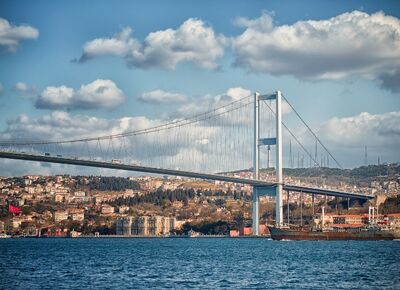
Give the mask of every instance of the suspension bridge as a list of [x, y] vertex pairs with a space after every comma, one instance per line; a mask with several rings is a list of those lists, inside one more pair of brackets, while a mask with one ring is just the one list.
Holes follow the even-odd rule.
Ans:
[[[10, 137], [0, 141], [0, 158], [53, 163], [140, 172], [194, 178], [250, 185], [253, 189], [253, 234], [258, 236], [259, 226], [259, 198], [266, 195], [275, 197], [276, 207], [276, 226], [283, 226], [283, 191], [348, 198], [373, 199], [373, 195], [357, 192], [345, 192], [333, 188], [329, 189], [312, 186], [308, 184], [292, 184], [285, 182], [283, 174], [283, 148], [288, 149], [284, 159], [289, 161], [288, 167], [294, 167], [294, 153], [297, 149], [297, 167], [304, 169], [304, 175], [309, 168], [328, 167], [330, 162], [337, 168], [342, 166], [281, 92], [269, 94], [256, 93], [242, 98], [220, 97], [217, 106], [195, 115], [188, 110], [178, 117], [168, 122], [155, 121], [151, 124], [139, 118], [127, 119], [125, 123], [113, 130], [112, 134], [100, 136], [87, 136], [62, 140], [43, 140], [28, 136], [23, 139]], [[282, 121], [283, 101], [287, 110], [301, 121], [304, 130], [296, 130], [296, 135], [288, 124]], [[274, 168], [275, 178], [260, 178], [260, 168]], [[252, 170], [252, 176], [241, 176], [240, 172]], [[289, 144], [283, 144], [283, 137], [289, 139]]]

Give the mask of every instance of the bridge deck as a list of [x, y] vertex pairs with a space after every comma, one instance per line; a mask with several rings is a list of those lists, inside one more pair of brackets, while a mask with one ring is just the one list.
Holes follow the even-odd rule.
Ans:
[[[101, 168], [105, 168], [148, 173], [168, 175], [204, 179], [245, 184], [258, 187], [275, 187], [278, 183], [272, 183], [260, 180], [248, 179], [215, 174], [199, 173], [187, 171], [151, 167], [135, 165], [130, 165], [81, 159], [41, 155], [13, 152], [0, 151], [0, 158], [34, 161], [84, 166]], [[310, 194], [315, 194], [340, 197], [349, 198], [372, 199], [374, 195], [338, 191], [334, 190], [323, 189], [294, 185], [284, 184], [282, 189], [297, 192], [302, 192]]]

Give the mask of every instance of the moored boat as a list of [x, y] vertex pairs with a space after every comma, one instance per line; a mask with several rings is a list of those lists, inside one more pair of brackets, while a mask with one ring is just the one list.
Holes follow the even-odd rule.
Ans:
[[372, 227], [371, 226], [354, 228], [350, 229], [346, 228], [310, 228], [306, 229], [302, 228], [281, 228], [270, 226], [269, 227], [271, 238], [275, 240], [387, 240], [400, 239], [400, 230], [398, 229], [385, 228], [376, 226]]

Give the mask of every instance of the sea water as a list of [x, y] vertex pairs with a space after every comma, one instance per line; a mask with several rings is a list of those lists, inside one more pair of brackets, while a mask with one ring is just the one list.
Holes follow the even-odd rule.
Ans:
[[188, 288], [217, 289], [221, 288], [296, 289], [400, 289], [400, 241], [274, 241], [266, 239], [236, 238], [85, 238], [67, 239], [57, 238], [27, 239], [0, 239], [0, 289], [141, 289]]

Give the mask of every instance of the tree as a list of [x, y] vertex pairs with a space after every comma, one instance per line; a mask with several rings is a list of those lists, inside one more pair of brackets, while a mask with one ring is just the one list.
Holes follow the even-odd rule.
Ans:
[[223, 199], [219, 198], [215, 200], [215, 205], [219, 207], [221, 207], [225, 205], [226, 201]]

